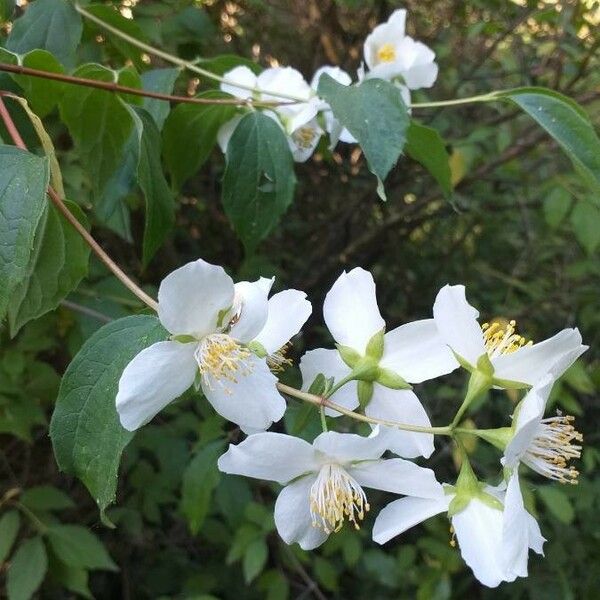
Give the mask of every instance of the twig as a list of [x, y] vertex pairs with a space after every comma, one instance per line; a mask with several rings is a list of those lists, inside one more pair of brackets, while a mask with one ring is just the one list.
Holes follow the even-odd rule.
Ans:
[[[271, 107], [278, 106], [283, 103], [271, 101], [257, 101], [234, 98], [217, 98], [213, 99], [172, 95], [120, 85], [114, 82], [108, 82], [40, 70], [22, 66], [4, 63], [0, 63], [0, 71], [8, 72], [26, 76], [42, 78], [74, 85], [96, 88], [112, 92], [145, 97], [169, 102], [206, 105], [225, 105]], [[291, 104], [287, 102], [283, 104]]]
[[111, 322], [115, 319], [88, 307], [66, 300], [59, 302], [62, 306], [71, 310], [90, 317], [102, 322], [107, 323]]

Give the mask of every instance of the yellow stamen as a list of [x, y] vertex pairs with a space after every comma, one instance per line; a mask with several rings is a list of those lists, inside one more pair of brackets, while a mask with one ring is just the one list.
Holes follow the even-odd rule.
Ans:
[[395, 61], [396, 57], [396, 50], [394, 45], [390, 43], [385, 43], [387, 44], [382, 45], [377, 52], [377, 56], [378, 62], [386, 63]]
[[226, 388], [228, 383], [238, 383], [238, 377], [249, 375], [252, 370], [252, 364], [248, 361], [253, 354], [246, 348], [241, 346], [227, 334], [213, 334], [204, 338], [200, 343], [195, 353], [195, 357], [201, 374], [210, 388], [215, 381]]
[[537, 434], [527, 451], [523, 459], [525, 463], [537, 472], [551, 479], [564, 483], [577, 484], [579, 473], [574, 467], [568, 464], [569, 460], [580, 458], [582, 446], [571, 442], [583, 442], [583, 435], [578, 432], [572, 424], [575, 418], [569, 415], [562, 415], [559, 411], [556, 416], [548, 418], [542, 420]]
[[329, 464], [322, 467], [310, 492], [310, 509], [313, 527], [321, 528], [326, 534], [339, 531], [342, 527], [345, 520], [352, 522], [356, 530], [360, 528], [359, 522], [364, 518], [365, 514], [370, 508], [365, 493], [361, 487], [341, 466], [334, 464]]
[[292, 365], [293, 361], [285, 356], [291, 347], [291, 345], [288, 341], [284, 346], [267, 357], [267, 364], [272, 372], [277, 373], [284, 371], [287, 367]]
[[316, 133], [314, 128], [309, 126], [303, 126], [296, 130], [292, 135], [294, 142], [301, 148], [306, 149], [310, 149], [314, 140]]
[[522, 336], [516, 333], [516, 321], [512, 320], [504, 324], [499, 321], [494, 321], [490, 323], [485, 323], [481, 325], [483, 333], [484, 341], [487, 353], [490, 358], [496, 357], [502, 354], [509, 354], [518, 350], [526, 346], [532, 345], [533, 341], [528, 341]]

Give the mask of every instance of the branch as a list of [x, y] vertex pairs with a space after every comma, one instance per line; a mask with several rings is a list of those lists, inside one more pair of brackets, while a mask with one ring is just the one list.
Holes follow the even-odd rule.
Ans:
[[95, 88], [113, 92], [144, 97], [170, 102], [206, 105], [217, 105], [254, 106], [269, 108], [276, 106], [291, 104], [290, 102], [257, 101], [234, 98], [218, 98], [212, 99], [173, 95], [139, 89], [120, 85], [113, 82], [107, 82], [50, 72], [12, 64], [0, 63], [0, 71], [41, 78], [57, 81], [69, 84]]

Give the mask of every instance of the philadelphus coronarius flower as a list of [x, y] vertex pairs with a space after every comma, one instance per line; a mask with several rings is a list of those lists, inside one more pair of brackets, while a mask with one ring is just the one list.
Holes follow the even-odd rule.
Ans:
[[406, 10], [399, 9], [394, 11], [386, 23], [378, 25], [366, 39], [364, 45], [364, 59], [369, 71], [363, 75], [367, 78], [378, 78], [396, 82], [400, 87], [404, 101], [408, 104], [410, 100], [410, 91], [433, 86], [438, 74], [438, 67], [435, 62], [435, 53], [423, 43], [416, 41], [405, 33]]
[[401, 459], [381, 459], [384, 449], [377, 435], [367, 438], [352, 434], [330, 432], [320, 434], [312, 444], [292, 436], [270, 432], [254, 434], [236, 446], [231, 445], [226, 453], [219, 458], [218, 467], [222, 472], [278, 482], [285, 486], [278, 496], [275, 506], [275, 523], [280, 536], [288, 544], [297, 543], [305, 550], [316, 548], [324, 542], [331, 533], [339, 530], [346, 521], [358, 529], [365, 514], [370, 508], [364, 487], [425, 498], [437, 498], [439, 486], [432, 471]]
[[[246, 100], [285, 102], [285, 98], [276, 94], [280, 93], [304, 99], [307, 101], [281, 105], [263, 112], [282, 126], [285, 132], [295, 161], [304, 162], [312, 155], [323, 132], [316, 119], [317, 114], [323, 103], [316, 96], [314, 91], [298, 71], [290, 67], [280, 67], [268, 68], [257, 76], [247, 66], [238, 66], [223, 75], [225, 82], [221, 83], [221, 90], [241, 99]], [[241, 119], [241, 115], [238, 115], [223, 125], [218, 133], [218, 139], [221, 149], [225, 152], [230, 138]], [[237, 87], [243, 84], [243, 88]]]
[[277, 353], [300, 329], [312, 311], [304, 293], [296, 290], [287, 290], [268, 297], [273, 280], [262, 278], [255, 282], [234, 283], [221, 267], [197, 259], [170, 273], [161, 283], [158, 295], [158, 314], [161, 324], [172, 334], [170, 340], [156, 343], [139, 353], [126, 367], [120, 379], [116, 405], [122, 425], [129, 430], [134, 430], [146, 423], [168, 404], [187, 390], [195, 381], [199, 382], [206, 397], [218, 413], [247, 431], [264, 430], [283, 416], [287, 404], [276, 388], [277, 380], [268, 366], [282, 358]]
[[535, 471], [544, 476], [562, 483], [577, 483], [579, 472], [568, 462], [581, 456], [581, 447], [577, 442], [582, 442], [582, 437], [573, 426], [574, 417], [560, 414], [544, 419], [544, 414], [548, 398], [554, 382], [552, 375], [548, 375], [530, 390], [517, 408], [513, 421], [512, 437], [506, 447], [501, 464], [510, 469], [517, 469], [522, 462]]
[[[449, 373], [459, 365], [440, 337], [434, 319], [427, 319], [406, 324], [385, 333], [385, 324], [377, 304], [375, 284], [372, 275], [363, 269], [355, 268], [348, 273], [344, 272], [333, 285], [324, 302], [324, 320], [337, 345], [338, 350], [318, 349], [307, 352], [301, 360], [300, 367], [303, 379], [303, 388], [307, 390], [319, 373], [338, 382], [356, 374], [356, 380], [343, 386], [331, 396], [330, 400], [351, 410], [363, 403], [367, 416], [420, 426], [431, 426], [429, 418], [422, 405], [408, 383], [419, 383]], [[380, 435], [386, 439], [390, 450], [405, 457], [430, 456], [434, 448], [432, 434], [409, 432], [383, 427]], [[327, 415], [336, 416], [340, 413], [326, 408]]]
[[529, 548], [541, 555], [544, 540], [536, 520], [524, 507], [518, 476], [516, 472], [510, 477], [507, 486], [489, 487], [476, 481], [469, 468], [461, 472], [456, 486], [443, 486], [439, 484], [436, 498], [407, 497], [391, 502], [379, 514], [373, 527], [373, 540], [382, 544], [417, 524], [440, 513], [447, 512], [463, 558], [479, 581], [489, 587], [495, 587], [503, 581], [512, 581], [520, 576], [526, 578]]
[[534, 344], [517, 333], [515, 320], [502, 325], [498, 322], [484, 323], [480, 326], [478, 322], [479, 312], [467, 302], [464, 285], [447, 285], [441, 289], [436, 298], [433, 310], [435, 323], [443, 341], [452, 350], [463, 367], [471, 371], [476, 371], [484, 361], [483, 369], [491, 369], [490, 376], [494, 385], [504, 388], [521, 388], [534, 385], [544, 376], [551, 372], [557, 379], [588, 348], [582, 344], [582, 337], [577, 329], [565, 329], [545, 341]]

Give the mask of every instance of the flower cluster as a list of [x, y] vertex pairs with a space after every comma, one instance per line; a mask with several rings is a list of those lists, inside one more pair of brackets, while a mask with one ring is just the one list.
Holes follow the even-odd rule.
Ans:
[[[431, 317], [387, 330], [377, 304], [375, 281], [370, 273], [360, 268], [342, 273], [324, 298], [323, 317], [335, 343], [335, 349], [311, 349], [301, 358], [302, 391], [280, 385], [275, 374], [288, 363], [284, 349], [313, 312], [304, 292], [286, 289], [269, 297], [273, 279], [234, 283], [222, 268], [198, 259], [174, 271], [161, 282], [158, 298], [158, 318], [171, 335], [168, 341], [158, 342], [139, 353], [123, 371], [115, 404], [124, 428], [134, 431], [192, 386], [200, 390], [217, 412], [240, 427], [249, 437], [232, 446], [217, 461], [220, 471], [277, 482], [284, 486], [275, 503], [275, 523], [282, 540], [312, 550], [347, 523], [357, 529], [372, 508], [366, 489], [375, 489], [403, 496], [384, 507], [374, 520], [373, 541], [383, 544], [421, 521], [446, 512], [464, 560], [483, 584], [491, 587], [527, 574], [529, 548], [541, 554], [544, 541], [536, 520], [525, 508], [519, 480], [520, 464], [559, 482], [577, 482], [577, 473], [569, 460], [579, 457], [581, 436], [573, 427], [572, 416], [543, 417], [553, 383], [586, 350], [577, 329], [567, 329], [537, 344], [518, 335], [514, 321], [478, 324], [479, 312], [468, 303], [463, 285], [444, 286], [436, 296]], [[407, 460], [434, 453], [433, 434], [451, 435], [469, 431], [459, 428], [461, 416], [474, 399], [493, 388], [527, 390], [512, 417], [512, 423], [499, 429], [471, 431], [503, 450], [501, 483], [493, 486], [478, 480], [457, 436], [456, 440], [464, 461], [454, 484], [439, 484], [433, 471]], [[451, 425], [434, 428], [411, 385], [440, 377], [461, 368], [469, 375], [466, 397]], [[324, 432], [311, 443], [289, 434], [265, 431], [285, 414], [286, 402], [280, 392], [321, 405]], [[370, 436], [327, 431], [327, 418], [341, 413], [373, 424]]]
[[[282, 104], [263, 112], [281, 126], [286, 135], [295, 161], [304, 162], [311, 156], [323, 135], [328, 133], [331, 149], [339, 142], [352, 143], [356, 141], [350, 132], [339, 123], [328, 104], [316, 94], [322, 74], [327, 74], [339, 83], [346, 86], [352, 85], [352, 76], [337, 66], [326, 65], [317, 69], [309, 85], [299, 71], [291, 67], [277, 67], [269, 68], [257, 75], [248, 66], [239, 66], [225, 73], [221, 90], [237, 98], [250, 102], [278, 102]], [[386, 22], [377, 26], [364, 41], [364, 61], [357, 73], [358, 82], [371, 78], [382, 79], [393, 82], [406, 105], [410, 105], [410, 91], [431, 87], [437, 78], [438, 70], [434, 52], [424, 44], [405, 34], [406, 9], [397, 9]], [[243, 116], [238, 114], [220, 128], [217, 139], [221, 148], [225, 153], [229, 140]]]

